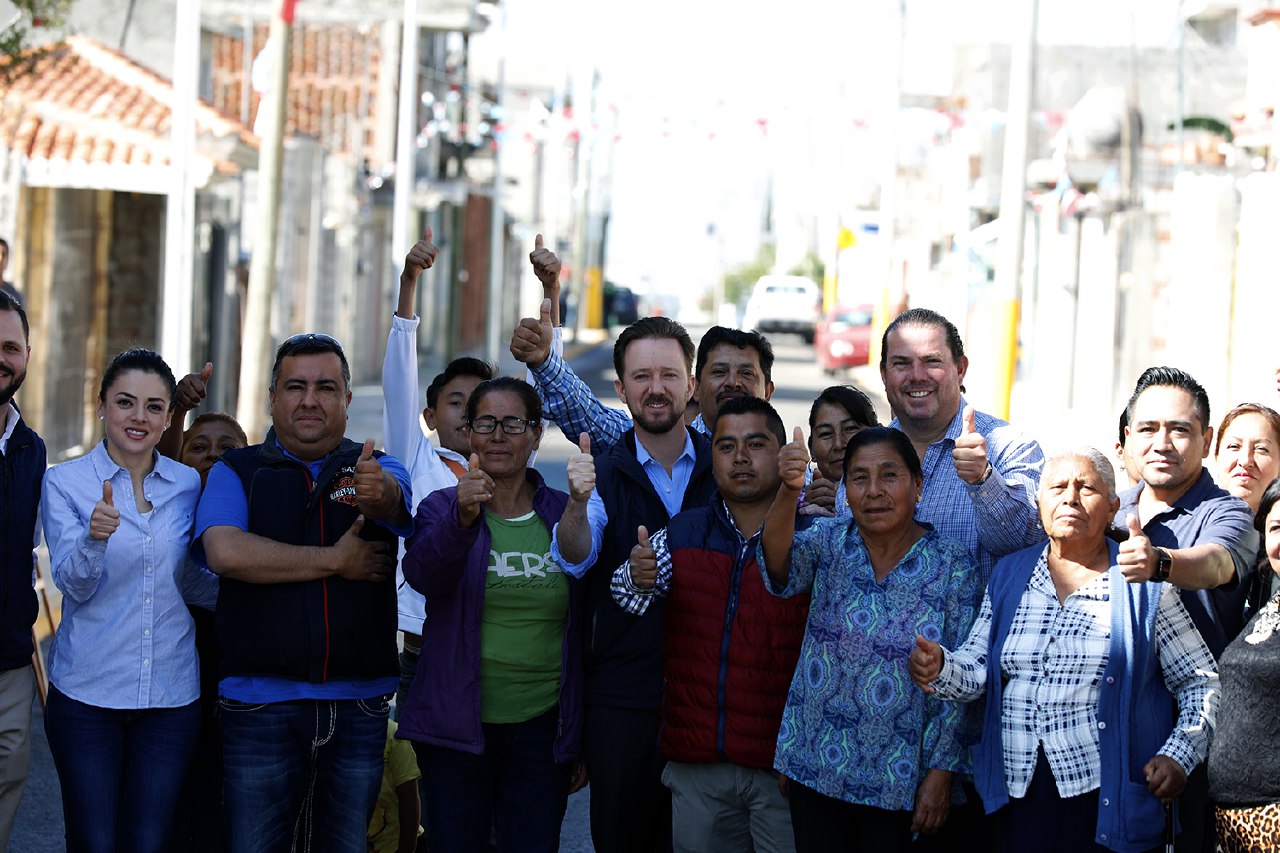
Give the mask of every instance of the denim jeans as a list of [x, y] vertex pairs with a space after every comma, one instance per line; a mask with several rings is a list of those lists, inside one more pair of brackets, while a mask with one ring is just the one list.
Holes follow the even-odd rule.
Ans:
[[434, 853], [478, 853], [485, 850], [492, 830], [496, 830], [497, 851], [552, 852], [559, 850], [560, 830], [566, 808], [573, 762], [556, 763], [553, 754], [559, 711], [557, 706], [532, 720], [513, 724], [483, 724], [485, 751], [480, 755], [415, 742], [427, 805], [423, 821], [428, 849]]
[[199, 702], [172, 709], [123, 710], [99, 708], [68, 697], [51, 684], [45, 716], [46, 732], [61, 786], [68, 849], [80, 853], [120, 851], [164, 851], [167, 846], [179, 790], [199, 731]]
[[390, 695], [358, 700], [302, 700], [252, 705], [223, 698], [219, 703], [224, 762], [224, 801], [229, 849], [242, 853], [252, 853], [293, 849], [353, 853], [365, 850], [367, 830], [382, 780]]

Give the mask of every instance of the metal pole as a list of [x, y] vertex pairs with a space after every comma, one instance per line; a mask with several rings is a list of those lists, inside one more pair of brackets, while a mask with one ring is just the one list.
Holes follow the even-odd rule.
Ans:
[[260, 104], [261, 129], [256, 224], [245, 318], [244, 355], [242, 363], [236, 416], [252, 442], [265, 433], [265, 411], [270, 367], [272, 363], [270, 311], [275, 284], [277, 233], [290, 50], [290, 34], [297, 0], [280, 0], [277, 13], [271, 19], [265, 59], [270, 62], [270, 84]]
[[1178, 7], [1177, 61], [1177, 97], [1176, 138], [1178, 149], [1176, 161], [1176, 172], [1180, 173], [1184, 169], [1185, 141], [1184, 123], [1186, 98], [1185, 59], [1185, 35], [1186, 23], [1183, 1], [1179, 0]]
[[1015, 4], [1021, 17], [1012, 45], [1009, 81], [1009, 102], [1006, 121], [999, 216], [1002, 224], [997, 250], [995, 289], [998, 300], [998, 318], [1000, 357], [997, 368], [995, 397], [1000, 417], [1008, 419], [1016, 366], [1026, 211], [1026, 175], [1030, 118], [1034, 95], [1036, 42], [1039, 0]]
[[498, 21], [499, 35], [502, 45], [499, 56], [496, 98], [498, 108], [495, 117], [494, 138], [495, 144], [491, 218], [487, 324], [486, 329], [486, 351], [488, 360], [498, 364], [501, 354], [503, 309], [504, 305], [503, 294], [505, 250], [505, 215], [503, 201], [505, 143], [495, 124], [505, 120], [506, 77], [505, 72], [506, 13], [507, 3], [500, 3]]
[[176, 3], [172, 102], [170, 167], [172, 174], [166, 209], [164, 288], [162, 294], [161, 353], [180, 376], [191, 368], [194, 259], [194, 187], [192, 179], [195, 150], [195, 106], [198, 96], [198, 77], [200, 22], [200, 0]]
[[418, 87], [418, 0], [404, 0], [401, 55], [397, 117], [397, 134], [392, 234], [392, 269], [396, 269], [418, 237], [410, 232], [411, 204], [416, 182], [415, 164], [418, 106], [420, 95]]

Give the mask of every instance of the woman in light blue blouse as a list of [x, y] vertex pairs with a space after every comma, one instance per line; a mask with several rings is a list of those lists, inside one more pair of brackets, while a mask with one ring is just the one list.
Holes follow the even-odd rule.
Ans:
[[873, 426], [851, 437], [844, 453], [844, 484], [852, 517], [820, 518], [806, 530], [795, 531], [795, 505], [810, 458], [800, 435], [779, 454], [782, 485], [765, 523], [759, 561], [770, 591], [784, 597], [810, 591], [812, 601], [800, 658], [791, 685], [779, 735], [774, 767], [787, 778], [796, 850], [905, 851], [915, 834], [936, 832], [947, 819], [958, 773], [970, 772], [960, 732], [966, 712], [915, 690], [906, 665], [917, 635], [960, 639], [966, 635], [981, 599], [980, 576], [967, 550], [912, 519], [924, 483], [919, 459], [909, 440], [898, 430]]
[[188, 551], [201, 484], [197, 472], [157, 454], [155, 448], [169, 422], [175, 383], [170, 367], [152, 350], [134, 349], [118, 354], [104, 372], [97, 407], [106, 437], [87, 455], [51, 468], [45, 477], [41, 510], [54, 581], [64, 596], [62, 623], [51, 646], [46, 730], [61, 785], [69, 849], [80, 851], [157, 851], [165, 849], [180, 785], [199, 730], [199, 673], [188, 601], [210, 607], [216, 602], [216, 578], [190, 561]]

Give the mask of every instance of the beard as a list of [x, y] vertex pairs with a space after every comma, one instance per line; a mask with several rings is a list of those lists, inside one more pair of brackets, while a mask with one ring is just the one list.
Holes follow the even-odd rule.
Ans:
[[666, 434], [678, 425], [683, 423], [683, 407], [679, 407], [678, 412], [675, 402], [669, 398], [651, 397], [643, 402], [659, 401], [666, 402], [668, 406], [664, 413], [658, 413], [650, 412], [642, 402], [639, 412], [633, 411], [632, 416], [635, 423], [651, 434]]
[[[20, 388], [28, 374], [26, 370], [16, 374], [9, 370], [0, 368], [0, 407], [7, 406]], [[0, 423], [4, 422], [0, 416]], [[8, 380], [6, 385], [4, 381]]]

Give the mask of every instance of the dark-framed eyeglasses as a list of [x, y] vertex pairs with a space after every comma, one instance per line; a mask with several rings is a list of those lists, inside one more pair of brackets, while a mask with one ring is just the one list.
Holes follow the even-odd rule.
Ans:
[[513, 416], [505, 417], [500, 421], [492, 416], [483, 416], [468, 420], [469, 429], [478, 434], [489, 434], [494, 433], [500, 423], [504, 434], [511, 435], [518, 435], [523, 434], [536, 422]]

